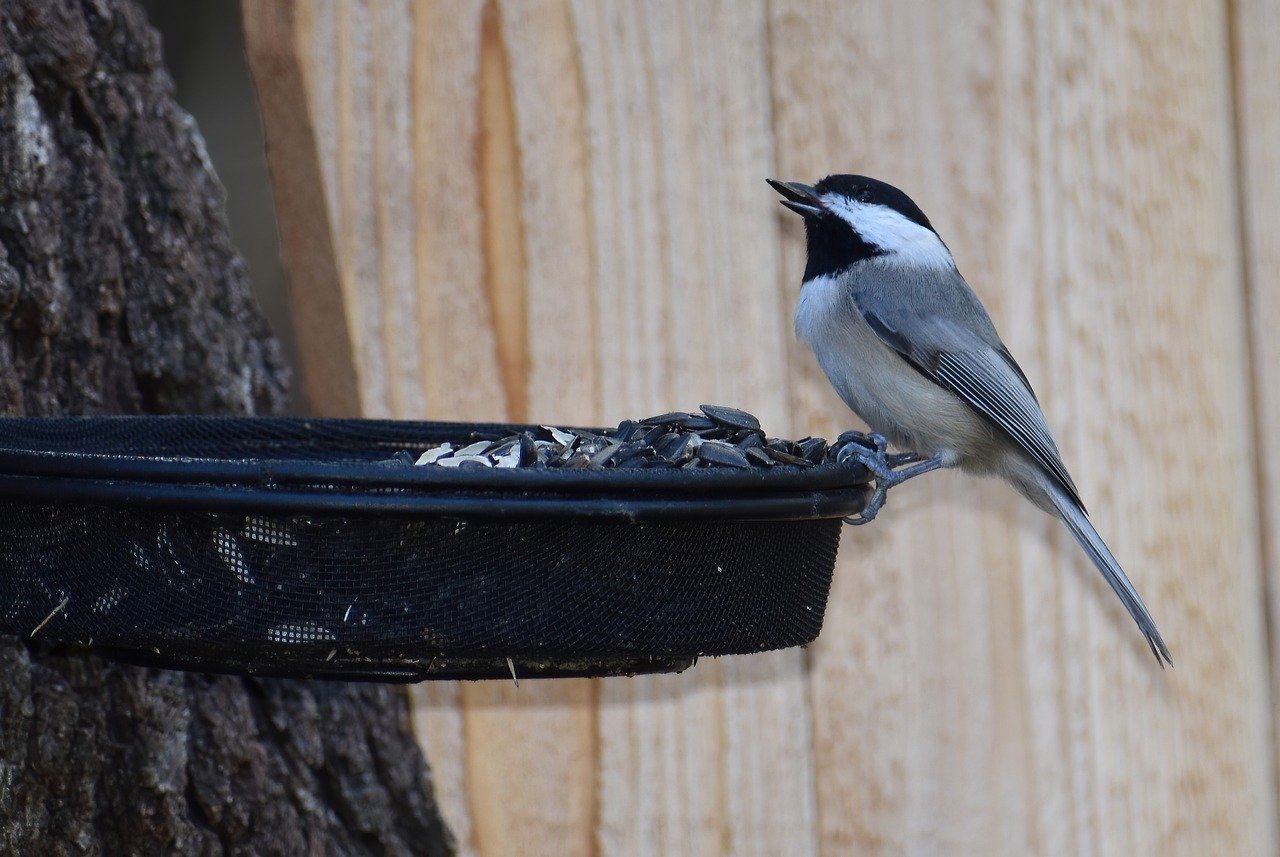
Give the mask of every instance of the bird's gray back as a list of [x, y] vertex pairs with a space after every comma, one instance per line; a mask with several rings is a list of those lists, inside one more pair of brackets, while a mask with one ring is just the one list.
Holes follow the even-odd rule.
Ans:
[[845, 284], [855, 306], [878, 336], [927, 378], [958, 395], [1057, 481], [1075, 502], [1083, 508], [1077, 490], [1063, 462], [1034, 393], [1026, 377], [1003, 343], [980, 300], [956, 269], [918, 268], [895, 263], [891, 259], [877, 260], [851, 268]]
[[865, 313], [869, 310], [917, 347], [935, 350], [969, 350], [985, 347], [999, 350], [1004, 348], [991, 319], [975, 292], [955, 269], [918, 268], [873, 259], [846, 272], [846, 283], [855, 302]]

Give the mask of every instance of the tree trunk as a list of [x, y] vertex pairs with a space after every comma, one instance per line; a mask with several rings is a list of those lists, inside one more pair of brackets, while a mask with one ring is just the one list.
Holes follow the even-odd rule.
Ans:
[[[193, 123], [174, 103], [157, 36], [130, 0], [0, 0], [0, 411], [11, 414], [140, 413], [280, 413], [288, 378], [278, 350], [249, 296], [244, 265], [229, 243], [222, 194]], [[409, 734], [405, 698], [395, 687], [215, 677], [119, 665], [93, 657], [36, 650], [14, 638], [0, 638], [0, 853], [450, 853], [453, 845], [433, 803], [427, 766]]]

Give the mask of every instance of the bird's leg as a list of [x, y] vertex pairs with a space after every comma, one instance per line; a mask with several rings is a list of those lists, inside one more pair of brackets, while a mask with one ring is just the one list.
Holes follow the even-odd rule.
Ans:
[[838, 455], [838, 459], [842, 464], [851, 460], [864, 466], [875, 478], [875, 488], [867, 505], [857, 517], [845, 517], [845, 522], [856, 526], [873, 521], [885, 503], [889, 489], [917, 476], [939, 469], [945, 465], [941, 455], [927, 458], [917, 453], [887, 454], [887, 438], [877, 433], [867, 436], [873, 447], [869, 447], [863, 442], [854, 441], [844, 444]]

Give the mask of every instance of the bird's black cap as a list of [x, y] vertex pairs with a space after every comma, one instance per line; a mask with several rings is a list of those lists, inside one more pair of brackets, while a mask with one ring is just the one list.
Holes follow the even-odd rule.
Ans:
[[848, 174], [834, 174], [821, 179], [814, 188], [818, 195], [829, 193], [838, 193], [860, 202], [882, 205], [896, 211], [913, 222], [936, 233], [927, 217], [911, 198], [898, 188], [885, 182], [867, 176]]

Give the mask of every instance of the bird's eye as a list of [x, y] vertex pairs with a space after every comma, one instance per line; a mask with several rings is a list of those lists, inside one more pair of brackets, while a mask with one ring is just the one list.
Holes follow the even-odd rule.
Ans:
[[870, 203], [873, 201], [874, 197], [873, 191], [869, 188], [864, 187], [857, 190], [855, 194], [855, 198], [858, 202], [865, 203]]

